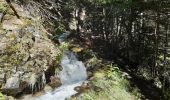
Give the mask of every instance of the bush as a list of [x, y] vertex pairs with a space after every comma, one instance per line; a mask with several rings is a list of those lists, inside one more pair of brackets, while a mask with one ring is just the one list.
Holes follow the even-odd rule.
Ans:
[[5, 96], [0, 92], [0, 100], [5, 100]]

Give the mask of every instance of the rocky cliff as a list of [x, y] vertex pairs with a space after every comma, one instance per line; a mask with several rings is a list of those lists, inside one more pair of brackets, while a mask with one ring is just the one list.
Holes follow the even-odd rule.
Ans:
[[[20, 19], [18, 19], [14, 12], [10, 7], [4, 0], [0, 0], [0, 22], [1, 20], [0, 27], [0, 83], [1, 91], [6, 94], [16, 96], [17, 94], [25, 91], [30, 93], [39, 90], [41, 90], [44, 86], [50, 80], [50, 76], [54, 75], [55, 71], [55, 68], [57, 68], [57, 64], [56, 59], [57, 56], [60, 52], [56, 45], [48, 38], [48, 34], [49, 34], [42, 25], [41, 22], [40, 18], [32, 17], [29, 13], [29, 12], [23, 10], [23, 7], [20, 6], [14, 3], [12, 4], [20, 17]], [[51, 71], [53, 72], [49, 72], [49, 70]]]

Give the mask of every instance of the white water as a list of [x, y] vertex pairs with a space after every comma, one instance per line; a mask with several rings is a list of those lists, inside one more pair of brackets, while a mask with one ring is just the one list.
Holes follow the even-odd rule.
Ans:
[[44, 95], [38, 99], [36, 100], [64, 100], [77, 93], [74, 89], [75, 87], [79, 86], [86, 80], [87, 76], [86, 69], [84, 65], [81, 61], [78, 61], [78, 60], [74, 54], [72, 52], [66, 51], [64, 54], [64, 55], [61, 61], [61, 65], [63, 69], [62, 70], [59, 75], [61, 81], [63, 85], [55, 90], [53, 93], [48, 93]]
[[59, 75], [60, 79], [62, 83], [62, 84], [66, 85], [71, 84], [82, 81], [85, 81], [87, 77], [86, 69], [84, 65], [81, 61], [78, 61], [78, 60], [74, 54], [72, 52], [66, 51], [64, 54], [63, 59], [62, 57], [61, 65], [63, 69]]
[[66, 100], [64, 99], [69, 98], [73, 95], [77, 93], [74, 89], [75, 87], [80, 86], [81, 86], [84, 81], [86, 80], [87, 76], [86, 69], [84, 65], [81, 61], [78, 61], [78, 60], [74, 54], [72, 52], [66, 51], [63, 56], [62, 60], [61, 61], [61, 65], [63, 69], [62, 70], [59, 74], [60, 75], [58, 75], [62, 83], [62, 86], [56, 89], [51, 93], [52, 92], [49, 92], [39, 97], [26, 97], [30, 99], [22, 99], [25, 100]]
[[63, 33], [58, 39], [60, 43], [64, 42], [71, 33], [67, 31], [68, 32]]
[[37, 100], [66, 100], [64, 99], [68, 98], [77, 93], [74, 89], [76, 87], [81, 85], [82, 83], [83, 82], [79, 82], [77, 83], [68, 85], [64, 85], [58, 88], [52, 93], [48, 93], [36, 99]]

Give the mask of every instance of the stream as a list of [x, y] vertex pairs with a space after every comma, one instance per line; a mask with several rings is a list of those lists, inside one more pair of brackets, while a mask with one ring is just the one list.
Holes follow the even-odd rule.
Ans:
[[60, 75], [58, 75], [62, 83], [62, 87], [61, 85], [58, 89], [57, 87], [53, 92], [48, 92], [43, 95], [42, 95], [38, 97], [28, 96], [23, 99], [24, 100], [64, 100], [71, 97], [73, 95], [77, 93], [74, 89], [75, 87], [80, 86], [81, 86], [83, 82], [87, 79], [87, 74], [86, 69], [82, 61], [78, 61], [78, 60], [74, 53], [69, 51], [65, 51], [65, 52], [61, 61], [62, 71], [58, 74]]
[[74, 89], [75, 87], [83, 85], [81, 84], [86, 80], [87, 76], [86, 69], [84, 65], [81, 61], [78, 61], [77, 57], [71, 52], [70, 51], [66, 51], [64, 54], [64, 55], [61, 61], [61, 65], [63, 69], [59, 74], [59, 77], [62, 83], [62, 86], [58, 88], [54, 91], [52, 93], [48, 93], [38, 98], [37, 100], [66, 100], [64, 99], [68, 98], [77, 93]]

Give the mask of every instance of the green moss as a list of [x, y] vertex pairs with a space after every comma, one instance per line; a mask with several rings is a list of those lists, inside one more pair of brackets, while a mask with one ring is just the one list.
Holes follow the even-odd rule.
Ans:
[[16, 52], [21, 46], [21, 44], [17, 44], [13, 46], [11, 45], [6, 48], [6, 50], [7, 54], [11, 54]]
[[[92, 81], [92, 88], [82, 95], [80, 100], [139, 100], [140, 96], [141, 96], [139, 92], [136, 90], [133, 94], [130, 90], [130, 86], [129, 82], [126, 78], [123, 73], [117, 66], [118, 65], [109, 64], [111, 65], [106, 65], [106, 67], [109, 67], [105, 70], [101, 70], [96, 72], [95, 71], [94, 78]], [[96, 87], [98, 88], [96, 91]]]
[[1, 2], [0, 3], [0, 13], [2, 13], [3, 11], [3, 13], [7, 12], [7, 5], [5, 3]]
[[81, 99], [84, 100], [133, 100], [134, 96], [127, 91], [126, 89], [122, 88], [122, 87], [118, 81], [116, 84], [116, 81], [108, 79], [99, 78], [95, 78], [97, 79], [93, 80], [93, 82], [92, 82], [95, 87], [99, 87], [102, 89], [98, 91], [95, 90], [95, 88], [90, 90], [86, 93], [82, 95]]
[[68, 50], [68, 49], [70, 45], [69, 43], [65, 42], [63, 43], [59, 46], [59, 51], [60, 51], [56, 57], [56, 63], [59, 64], [60, 64], [64, 51]]
[[11, 45], [6, 48], [5, 52], [6, 50], [5, 54], [6, 52], [6, 55], [4, 55], [0, 58], [2, 58], [0, 63], [5, 64], [5, 63], [9, 65], [6, 65], [10, 68], [14, 66], [17, 66], [21, 64], [25, 55], [23, 54], [25, 53], [20, 53], [19, 50], [21, 46], [21, 44], [17, 43], [19, 44], [17, 44], [13, 46]]

